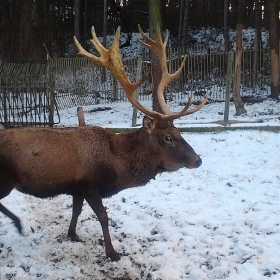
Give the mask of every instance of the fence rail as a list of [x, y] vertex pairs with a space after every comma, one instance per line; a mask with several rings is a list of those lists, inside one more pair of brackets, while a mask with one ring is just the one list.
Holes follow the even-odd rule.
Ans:
[[[0, 124], [13, 124], [17, 123], [29, 125], [34, 124], [52, 125], [60, 120], [56, 105], [61, 109], [70, 107], [126, 101], [125, 95], [121, 87], [110, 73], [100, 66], [83, 58], [59, 58], [44, 64], [26, 64], [4, 63], [0, 64]], [[212, 100], [225, 100], [225, 95], [233, 79], [228, 74], [228, 68], [234, 66], [234, 60], [229, 61], [229, 54], [222, 52], [214, 52], [207, 50], [203, 50], [189, 52], [186, 64], [181, 75], [167, 86], [166, 91], [167, 100], [186, 100], [191, 94], [196, 99], [201, 99], [205, 92], [209, 93]], [[241, 95], [270, 95], [270, 74], [269, 53], [267, 49], [259, 51], [243, 51], [241, 91]], [[186, 51], [178, 48], [169, 48], [167, 52], [169, 73], [175, 72], [179, 67]], [[139, 90], [139, 100], [151, 99], [152, 87], [151, 74]], [[130, 79], [134, 81], [136, 76], [137, 58], [133, 59], [124, 59], [124, 67]], [[150, 59], [146, 52], [142, 58], [142, 74], [150, 69]]]

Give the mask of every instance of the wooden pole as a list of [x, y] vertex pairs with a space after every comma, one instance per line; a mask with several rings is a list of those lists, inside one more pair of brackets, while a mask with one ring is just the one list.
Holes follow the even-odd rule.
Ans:
[[79, 122], [79, 126], [84, 126], [86, 125], [85, 122], [83, 109], [82, 107], [78, 107], [77, 110], [78, 120]]

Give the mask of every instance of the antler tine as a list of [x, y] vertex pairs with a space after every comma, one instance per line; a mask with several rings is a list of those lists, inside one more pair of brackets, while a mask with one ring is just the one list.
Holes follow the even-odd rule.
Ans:
[[99, 57], [96, 56], [86, 51], [81, 45], [77, 39], [75, 35], [74, 38], [74, 42], [78, 50], [78, 54], [79, 54], [94, 62], [99, 64], [103, 66], [105, 66], [104, 63], [108, 58], [108, 54], [109, 52], [100, 42], [96, 36], [95, 30], [93, 26], [91, 30], [92, 35], [92, 39], [90, 40], [93, 44], [101, 56]]
[[184, 109], [180, 112], [178, 113], [179, 117], [187, 115], [192, 114], [200, 110], [206, 103], [208, 99], [208, 93], [206, 93], [204, 97], [204, 98], [201, 103], [194, 108], [189, 110], [187, 109], [190, 107], [191, 103], [191, 97], [190, 97], [188, 102]]
[[159, 27], [156, 28], [156, 39], [154, 40], [147, 36], [138, 24], [139, 31], [142, 36], [147, 43], [140, 40], [139, 41], [142, 45], [146, 47], [156, 54], [159, 59], [161, 67], [162, 73], [162, 77], [160, 82], [158, 86], [158, 98], [161, 108], [165, 115], [168, 115], [174, 119], [181, 117], [181, 116], [191, 114], [197, 111], [203, 107], [207, 100], [207, 95], [201, 104], [197, 107], [193, 109], [188, 111], [188, 109], [190, 106], [190, 98], [188, 103], [185, 108], [181, 111], [176, 113], [171, 111], [166, 103], [164, 96], [165, 87], [173, 80], [180, 75], [182, 71], [186, 61], [187, 55], [185, 55], [183, 60], [180, 66], [177, 71], [172, 74], [168, 73], [167, 62], [166, 51], [166, 47], [168, 39], [168, 32], [167, 32], [163, 43]]
[[[91, 42], [99, 53], [101, 55], [103, 54], [104, 56], [107, 52], [108, 54], [108, 51], [101, 43], [97, 37], [94, 26], [93, 25], [91, 29], [92, 39], [90, 39]], [[119, 34], [120, 34], [119, 30], [117, 29], [115, 36], [115, 38], [113, 39], [119, 38]]]
[[192, 98], [190, 96], [187, 103], [187, 104], [180, 112], [176, 112], [169, 114], [171, 115], [166, 115], [164, 116], [169, 117], [168, 120], [173, 120], [181, 117], [187, 115], [192, 114], [200, 110], [206, 103], [208, 99], [208, 92], [204, 97], [203, 101], [198, 105], [196, 107], [189, 110], [190, 105], [191, 107], [191, 102]]

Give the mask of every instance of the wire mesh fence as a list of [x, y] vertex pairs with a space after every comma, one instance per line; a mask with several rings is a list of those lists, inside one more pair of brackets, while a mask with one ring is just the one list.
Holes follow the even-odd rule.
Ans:
[[[119, 102], [126, 101], [125, 93], [112, 75], [103, 69], [102, 67], [82, 58], [68, 59], [55, 59], [54, 63], [56, 71], [56, 84], [55, 91], [59, 106], [62, 109], [68, 107], [89, 105], [92, 104], [104, 104], [112, 102]], [[201, 99], [205, 92], [209, 93], [211, 98], [215, 100], [224, 100], [226, 91], [227, 77], [228, 53], [220, 52], [202, 52], [200, 49], [197, 53], [193, 51], [188, 57], [184, 68], [181, 75], [167, 86], [165, 92], [167, 100], [185, 100], [191, 95], [196, 99]], [[270, 71], [268, 50], [263, 50], [259, 51], [243, 51], [242, 70], [241, 95], [269, 95]], [[179, 68], [185, 53], [181, 49], [173, 49], [168, 50], [168, 68], [170, 73], [174, 72]], [[152, 79], [150, 74], [147, 79], [140, 89], [139, 94], [139, 99], [142, 100], [150, 99], [152, 92]], [[133, 81], [135, 80], [137, 65], [137, 58], [124, 60], [124, 66], [129, 78]], [[144, 73], [150, 69], [150, 59], [147, 54], [142, 57], [142, 72]]]
[[[181, 76], [171, 84], [171, 91], [176, 92], [175, 99], [184, 98], [185, 95], [203, 96], [206, 91], [209, 92], [211, 98], [215, 100], [224, 100], [226, 91], [227, 79], [227, 71], [228, 63], [232, 63], [234, 66], [234, 61], [229, 62], [228, 55], [230, 53], [220, 52], [202, 52], [200, 49], [197, 53], [193, 51], [187, 58], [186, 65]], [[242, 66], [241, 95], [269, 95], [270, 74], [269, 53], [267, 49], [257, 51], [243, 51]], [[170, 67], [173, 72], [179, 67], [178, 59], [173, 59]], [[179, 49], [175, 52], [181, 57], [182, 50]], [[172, 54], [169, 55], [171, 58]]]
[[[53, 63], [56, 70], [55, 83], [55, 88], [56, 98], [60, 109], [77, 106], [82, 106], [96, 104], [104, 104], [114, 102], [126, 101], [125, 93], [111, 73], [106, 70], [102, 67], [90, 61], [83, 58], [71, 58], [67, 59], [54, 59]], [[137, 64], [137, 59], [124, 61], [124, 67], [129, 77], [132, 81], [135, 79]], [[148, 90], [151, 93], [149, 82], [148, 79], [141, 88], [141, 95], [146, 93], [144, 92]], [[148, 67], [149, 63], [145, 62], [142, 66], [142, 70], [145, 71]]]

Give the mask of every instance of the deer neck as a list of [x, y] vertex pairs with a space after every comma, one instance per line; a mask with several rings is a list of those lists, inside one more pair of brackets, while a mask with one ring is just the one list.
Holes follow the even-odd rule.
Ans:
[[159, 155], [155, 150], [151, 148], [149, 139], [149, 135], [143, 131], [142, 132], [142, 128], [135, 132], [125, 135], [121, 134], [116, 144], [118, 151], [117, 153], [123, 163], [123, 165], [126, 170], [131, 182], [132, 186], [138, 186], [146, 184], [149, 180], [153, 179], [156, 175], [161, 172], [159, 165], [160, 162]]

